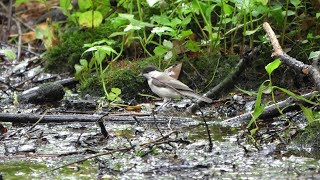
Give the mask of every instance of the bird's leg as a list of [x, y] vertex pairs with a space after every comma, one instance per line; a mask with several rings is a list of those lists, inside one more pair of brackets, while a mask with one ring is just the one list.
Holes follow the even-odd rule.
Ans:
[[154, 111], [160, 111], [160, 109], [164, 107], [170, 103], [171, 101], [171, 99], [165, 98], [164, 99], [164, 100], [162, 104], [162, 105], [155, 109], [157, 110]]

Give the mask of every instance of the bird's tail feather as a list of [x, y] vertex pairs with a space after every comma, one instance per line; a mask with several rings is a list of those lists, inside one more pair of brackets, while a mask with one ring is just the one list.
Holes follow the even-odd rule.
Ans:
[[210, 99], [210, 98], [199, 95], [191, 91], [180, 91], [180, 92], [182, 95], [194, 98], [198, 100], [200, 100], [208, 103], [212, 103], [212, 99]]

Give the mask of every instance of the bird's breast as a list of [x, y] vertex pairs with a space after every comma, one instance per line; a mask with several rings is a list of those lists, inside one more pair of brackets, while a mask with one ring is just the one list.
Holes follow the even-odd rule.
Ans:
[[149, 81], [148, 79], [148, 83], [150, 87], [150, 88], [152, 91], [153, 92], [159, 96], [163, 98], [165, 98], [176, 99], [181, 97], [181, 95], [171, 88], [169, 87], [161, 87], [153, 85], [152, 80], [151, 78]]

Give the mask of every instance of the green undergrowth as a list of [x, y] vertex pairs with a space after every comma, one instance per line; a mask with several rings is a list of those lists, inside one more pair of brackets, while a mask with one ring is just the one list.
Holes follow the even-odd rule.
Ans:
[[[112, 27], [109, 23], [106, 23], [94, 29], [86, 29], [74, 28], [66, 30], [66, 32], [62, 33], [59, 38], [60, 44], [57, 46], [47, 51], [44, 57], [44, 60], [46, 69], [55, 72], [63, 73], [68, 72], [74, 72], [74, 65], [78, 63], [81, 58], [82, 53], [87, 49], [83, 45], [87, 43], [91, 43], [105, 38], [109, 36], [114, 29]], [[84, 57], [92, 55], [90, 54], [85, 54]]]

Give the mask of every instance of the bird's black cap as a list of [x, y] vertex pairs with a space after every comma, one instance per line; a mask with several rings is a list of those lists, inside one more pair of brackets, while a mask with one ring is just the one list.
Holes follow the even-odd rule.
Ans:
[[156, 71], [154, 70], [158, 71], [158, 70], [155, 66], [151, 65], [147, 66], [147, 67], [143, 69], [142, 74], [144, 74], [148, 73], [152, 71]]

